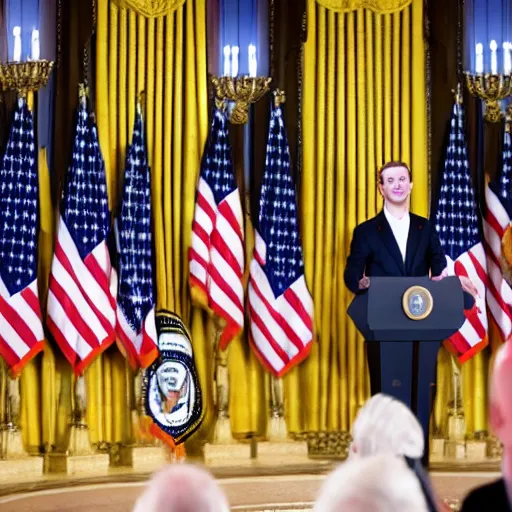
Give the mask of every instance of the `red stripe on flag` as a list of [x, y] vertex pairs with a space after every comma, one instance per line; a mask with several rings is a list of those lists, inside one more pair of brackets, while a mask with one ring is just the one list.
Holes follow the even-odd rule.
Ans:
[[[213, 230], [211, 239], [213, 248], [216, 248], [226, 262], [233, 270], [239, 279], [241, 279], [243, 272], [238, 261], [227, 244], [222, 234], [218, 230]], [[211, 266], [214, 263], [210, 263]]]
[[251, 321], [257, 326], [260, 331], [272, 348], [276, 353], [281, 361], [286, 364], [291, 359], [288, 355], [282, 348], [279, 344], [273, 337], [269, 330], [267, 329], [266, 325], [252, 305], [249, 305], [250, 315]]
[[302, 320], [308, 329], [312, 332], [313, 330], [313, 324], [311, 315], [307, 312], [302, 302], [292, 288], [288, 288], [284, 293], [284, 296], [291, 306]]
[[[285, 334], [288, 339], [292, 342], [299, 351], [303, 348], [303, 344], [301, 339], [297, 335], [287, 322], [278, 311], [276, 311], [261, 291], [256, 281], [253, 277], [251, 280], [251, 284], [254, 290], [260, 299], [263, 303], [267, 310], [270, 315], [281, 328]], [[277, 299], [273, 299], [274, 302]]]
[[199, 192], [197, 198], [197, 204], [207, 215], [210, 219], [212, 223], [213, 227], [215, 225], [216, 213], [211, 206], [204, 196]]
[[219, 212], [226, 220], [230, 225], [233, 230], [238, 236], [241, 242], [243, 242], [243, 236], [240, 224], [237, 219], [230, 205], [227, 200], [223, 200], [219, 205]]
[[15, 353], [8, 343], [6, 342], [2, 336], [0, 336], [0, 352], [5, 360], [9, 368], [10, 368], [17, 364], [20, 360], [19, 356]]
[[38, 340], [30, 328], [11, 305], [4, 299], [0, 296], [0, 312], [9, 324], [16, 332], [23, 342], [30, 348], [37, 344], [40, 340]]
[[42, 319], [41, 309], [40, 305], [39, 300], [35, 293], [33, 292], [31, 288], [27, 287], [20, 294], [25, 301], [38, 317], [41, 321]]
[[234, 306], [238, 308], [243, 314], [243, 307], [242, 298], [237, 295], [233, 289], [224, 279], [218, 271], [217, 268], [212, 265], [210, 265], [209, 269], [211, 278], [226, 295], [230, 299]]
[[116, 302], [110, 291], [110, 286], [109, 279], [104, 271], [101, 267], [96, 259], [92, 253], [85, 258], [84, 263], [85, 265], [96, 281], [100, 286], [109, 300], [114, 312], [117, 306]]
[[98, 339], [90, 327], [84, 320], [73, 302], [59, 283], [53, 276], [51, 276], [49, 289], [50, 289], [75, 328], [82, 337], [90, 346], [93, 349], [99, 346], [103, 341]]
[[[63, 267], [69, 274], [80, 291], [83, 297], [94, 313], [105, 330], [107, 334], [113, 330], [113, 326], [110, 322], [97, 307], [90, 298], [85, 288], [86, 283], [83, 283], [76, 275], [71, 263], [59, 242], [57, 241], [55, 252], [55, 255]], [[108, 298], [112, 307], [113, 304], [113, 299], [111, 296], [109, 289], [105, 290], [104, 285], [98, 280], [94, 274], [92, 275]], [[82, 316], [78, 312], [76, 309], [78, 316]]]
[[[491, 208], [488, 207], [487, 210], [486, 214], [485, 219], [489, 225], [495, 231], [501, 240], [503, 238], [505, 231], [500, 224], [494, 215]], [[496, 200], [499, 201], [498, 197]]]
[[193, 231], [201, 241], [205, 244], [208, 249], [210, 245], [210, 237], [206, 231], [200, 223], [196, 220], [193, 221], [192, 229]]

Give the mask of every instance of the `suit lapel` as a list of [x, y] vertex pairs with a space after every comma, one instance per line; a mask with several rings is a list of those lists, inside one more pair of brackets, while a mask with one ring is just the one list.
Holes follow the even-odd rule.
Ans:
[[400, 274], [405, 275], [405, 268], [402, 255], [395, 237], [383, 211], [381, 211], [377, 217], [377, 230], [382, 242], [392, 257], [395, 262]]
[[407, 275], [411, 273], [415, 259], [416, 254], [419, 243], [422, 226], [422, 221], [417, 217], [411, 214], [410, 215], [410, 223], [407, 244], [406, 249], [406, 253], [405, 270]]

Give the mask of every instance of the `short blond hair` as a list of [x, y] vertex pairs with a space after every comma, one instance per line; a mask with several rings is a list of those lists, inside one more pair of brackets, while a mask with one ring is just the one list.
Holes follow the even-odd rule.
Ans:
[[352, 426], [352, 443], [350, 456], [354, 455], [364, 457], [384, 453], [406, 456], [413, 459], [423, 457], [425, 446], [424, 435], [421, 425], [410, 409], [402, 402], [386, 394], [378, 393], [370, 398], [359, 411]]
[[391, 161], [386, 163], [378, 169], [377, 173], [377, 177], [378, 183], [383, 184], [383, 179], [382, 175], [384, 171], [390, 168], [402, 167], [406, 169], [408, 172], [409, 178], [412, 183], [412, 172], [408, 165], [405, 162], [396, 160], [398, 161]]
[[407, 466], [404, 459], [390, 454], [381, 454], [374, 456], [345, 462], [329, 475], [322, 486], [313, 508], [313, 512], [337, 512], [341, 510], [349, 510], [355, 512], [428, 512], [428, 507], [419, 482], [415, 474]]

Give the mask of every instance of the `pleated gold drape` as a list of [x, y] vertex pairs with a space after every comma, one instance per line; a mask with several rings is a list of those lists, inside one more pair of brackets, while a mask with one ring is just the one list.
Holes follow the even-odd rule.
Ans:
[[[203, 382], [208, 381], [211, 370], [211, 349], [206, 342], [205, 315], [200, 311], [191, 312], [187, 280], [187, 255], [193, 215], [196, 181], [208, 127], [206, 57], [205, 0], [176, 2], [177, 8], [165, 16], [149, 18], [134, 10], [121, 7], [111, 0], [97, 0], [96, 108], [101, 148], [105, 159], [110, 205], [115, 212], [119, 206], [126, 152], [132, 133], [137, 98], [141, 94], [151, 170], [156, 260], [157, 307], [175, 311], [191, 326], [198, 369]], [[122, 440], [129, 432], [121, 424], [130, 420], [127, 416], [131, 400], [132, 375], [118, 351], [113, 350], [97, 361], [89, 371], [90, 397], [97, 412], [89, 417], [99, 431], [105, 425], [104, 439]], [[108, 389], [109, 374], [112, 382], [109, 397], [101, 400], [101, 389]], [[108, 425], [113, 425], [114, 432], [108, 432]]]
[[348, 430], [357, 410], [370, 394], [363, 340], [345, 313], [352, 296], [346, 289], [343, 280], [343, 271], [353, 230], [356, 225], [377, 213], [381, 206], [381, 199], [377, 192], [376, 171], [386, 161], [401, 159], [411, 166], [414, 185], [411, 210], [426, 217], [428, 210], [428, 179], [425, 44], [423, 37], [423, 0], [414, 0], [403, 9], [398, 1], [394, 12], [383, 14], [362, 7], [342, 13], [325, 7], [326, 1], [308, 0], [308, 35], [304, 58], [303, 152], [302, 191], [302, 228], [307, 282], [313, 293], [315, 308], [316, 343], [312, 355], [297, 373], [309, 389], [304, 421], [293, 419], [310, 430]]

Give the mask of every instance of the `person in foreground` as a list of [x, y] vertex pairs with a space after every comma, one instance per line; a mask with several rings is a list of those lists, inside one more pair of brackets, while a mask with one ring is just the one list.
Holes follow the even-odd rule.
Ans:
[[428, 509], [418, 480], [403, 459], [390, 454], [380, 454], [365, 458], [349, 460], [341, 465], [327, 477], [322, 486], [313, 508], [313, 512], [336, 512], [340, 511], [363, 512], [427, 512]]
[[[404, 162], [388, 162], [378, 172], [378, 188], [384, 200], [383, 209], [378, 215], [357, 226], [354, 231], [344, 274], [345, 284], [355, 294], [363, 293], [370, 288], [372, 277], [423, 277], [430, 276], [435, 282], [447, 277], [447, 261], [434, 225], [427, 219], [409, 212], [410, 195], [413, 187], [411, 171]], [[366, 343], [372, 395], [382, 392], [400, 399], [410, 408], [412, 403], [418, 403], [418, 416], [427, 440], [432, 402], [430, 398], [431, 388], [435, 383], [437, 355], [440, 342], [418, 342], [418, 348], [417, 397], [411, 397], [413, 377], [413, 343], [397, 342], [388, 342], [383, 352], [379, 342]], [[461, 278], [462, 287], [475, 297], [478, 291], [468, 278]], [[381, 360], [386, 369], [381, 382]]]
[[461, 512], [474, 512], [488, 510], [492, 510], [496, 512], [512, 512], [512, 339], [508, 339], [499, 349], [495, 361], [491, 377], [489, 403], [489, 421], [492, 429], [503, 445], [502, 468], [502, 478], [498, 480], [473, 490], [463, 501]]
[[401, 402], [388, 395], [380, 393], [371, 397], [358, 412], [352, 427], [352, 441], [348, 456], [349, 460], [370, 457], [380, 454], [390, 454], [403, 458], [408, 466], [414, 473], [418, 480], [426, 502], [427, 510], [434, 512], [438, 510], [446, 510], [446, 506], [439, 500], [434, 491], [428, 474], [420, 462], [424, 454], [425, 444], [422, 428], [412, 411]]
[[215, 480], [206, 470], [187, 464], [182, 463], [169, 465], [153, 475], [144, 492], [139, 498], [133, 508], [133, 512], [229, 512], [230, 508], [226, 496]]

